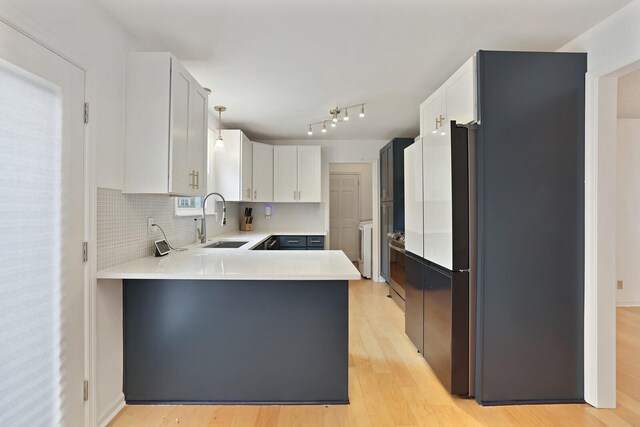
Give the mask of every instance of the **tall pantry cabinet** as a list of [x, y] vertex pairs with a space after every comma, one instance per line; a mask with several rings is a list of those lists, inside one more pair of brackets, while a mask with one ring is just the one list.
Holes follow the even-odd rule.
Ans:
[[404, 149], [415, 141], [410, 138], [395, 138], [380, 150], [380, 213], [381, 226], [380, 243], [380, 273], [385, 280], [389, 281], [390, 265], [390, 254], [388, 234], [398, 230], [404, 232]]

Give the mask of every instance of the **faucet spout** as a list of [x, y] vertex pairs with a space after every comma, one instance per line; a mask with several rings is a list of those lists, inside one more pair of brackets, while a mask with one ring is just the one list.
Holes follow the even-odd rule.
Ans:
[[217, 195], [222, 200], [223, 206], [221, 225], [224, 226], [226, 225], [226, 200], [221, 194], [216, 192], [208, 193], [203, 199], [202, 204], [202, 223], [201, 228], [198, 234], [201, 243], [206, 243], [207, 238], [206, 223], [206, 203], [208, 198], [213, 195]]

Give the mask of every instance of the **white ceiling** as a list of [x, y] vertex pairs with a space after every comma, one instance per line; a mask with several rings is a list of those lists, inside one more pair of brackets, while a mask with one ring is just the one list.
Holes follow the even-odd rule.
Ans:
[[618, 118], [627, 118], [640, 119], [640, 69], [620, 77], [618, 80]]
[[418, 134], [418, 105], [477, 49], [555, 50], [631, 1], [623, 0], [325, 0], [97, 0], [149, 50], [169, 50], [177, 56], [203, 85], [213, 90], [212, 103], [225, 105], [229, 109], [223, 116], [224, 128], [242, 128], [251, 138], [259, 140], [296, 139], [306, 136], [306, 124], [327, 118], [329, 108], [337, 104], [367, 103], [367, 117], [342, 124], [317, 138], [338, 139], [385, 139], [397, 136], [414, 136]]

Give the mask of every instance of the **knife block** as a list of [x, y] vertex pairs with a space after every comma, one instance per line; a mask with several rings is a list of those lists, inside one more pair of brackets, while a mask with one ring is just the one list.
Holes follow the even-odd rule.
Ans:
[[252, 222], [253, 218], [252, 216], [245, 216], [241, 218], [240, 225], [240, 230], [245, 231], [253, 231], [253, 226]]

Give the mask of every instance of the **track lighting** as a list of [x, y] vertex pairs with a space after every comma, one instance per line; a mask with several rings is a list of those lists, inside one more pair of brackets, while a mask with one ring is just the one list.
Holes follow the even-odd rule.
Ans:
[[364, 109], [365, 104], [363, 103], [361, 104], [355, 104], [342, 107], [337, 106], [329, 111], [330, 118], [326, 120], [316, 122], [309, 124], [309, 128], [308, 135], [312, 135], [312, 126], [322, 124], [321, 132], [326, 134], [327, 130], [326, 123], [329, 122], [331, 127], [335, 128], [341, 117], [342, 121], [349, 121], [348, 109], [354, 109], [360, 107], [360, 111], [359, 116], [363, 118], [365, 114]]

